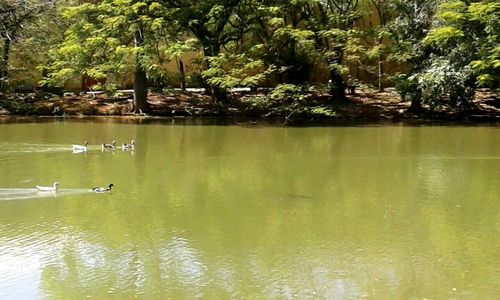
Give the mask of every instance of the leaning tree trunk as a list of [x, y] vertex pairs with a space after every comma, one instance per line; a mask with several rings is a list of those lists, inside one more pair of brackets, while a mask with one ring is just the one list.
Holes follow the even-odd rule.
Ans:
[[[142, 62], [141, 61], [141, 54], [137, 54], [135, 65], [134, 80], [134, 112], [144, 112], [149, 111], [149, 105], [147, 101], [148, 87], [147, 79], [147, 75]], [[142, 46], [144, 42], [144, 37], [142, 32], [139, 28], [135, 33], [135, 46], [138, 47]]]
[[10, 52], [11, 40], [7, 37], [3, 37], [3, 42], [4, 44], [2, 56], [2, 59], [0, 63], [0, 91], [4, 91], [7, 87], [8, 71], [8, 64]]

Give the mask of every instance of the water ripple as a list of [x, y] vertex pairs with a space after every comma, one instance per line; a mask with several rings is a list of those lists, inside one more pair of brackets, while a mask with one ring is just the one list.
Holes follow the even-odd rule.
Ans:
[[89, 189], [60, 189], [56, 191], [40, 191], [34, 188], [0, 188], [0, 201], [19, 200], [28, 199], [47, 198], [72, 195], [83, 194], [93, 192]]

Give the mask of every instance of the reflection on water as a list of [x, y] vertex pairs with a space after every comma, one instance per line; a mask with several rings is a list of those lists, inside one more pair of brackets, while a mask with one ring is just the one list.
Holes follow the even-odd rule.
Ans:
[[[493, 299], [500, 293], [497, 281], [500, 264], [499, 220], [500, 170], [498, 129], [494, 127], [417, 127], [245, 128], [233, 126], [172, 126], [159, 123], [137, 125], [108, 122], [100, 123], [57, 122], [38, 124], [5, 124], [0, 132], [0, 159], [2, 163], [0, 182], [0, 200], [38, 197], [34, 183], [59, 181], [63, 188], [54, 195], [43, 195], [47, 201], [0, 201], [0, 299], [51, 298], [144, 298], [191, 299], [195, 298], [374, 299], [444, 298]], [[15, 152], [27, 143], [52, 150], [75, 140], [89, 140], [94, 146], [105, 140], [128, 141], [137, 140], [135, 153], [90, 151], [83, 155], [74, 155], [69, 147], [63, 151]], [[111, 182], [117, 187], [111, 193], [99, 194], [67, 187], [104, 186]]]

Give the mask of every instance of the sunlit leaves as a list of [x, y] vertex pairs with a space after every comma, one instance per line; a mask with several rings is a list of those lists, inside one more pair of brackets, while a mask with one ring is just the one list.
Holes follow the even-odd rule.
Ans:
[[275, 32], [275, 36], [280, 39], [290, 39], [295, 41], [296, 42], [301, 42], [306, 40], [309, 39], [314, 36], [314, 32], [313, 32], [309, 30], [303, 30], [295, 28], [292, 28], [291, 26], [287, 26], [279, 29]]
[[134, 13], [139, 14], [143, 12], [148, 6], [145, 2], [140, 1], [135, 3], [130, 7]]
[[284, 21], [283, 18], [279, 17], [273, 17], [268, 20], [268, 24], [273, 27], [280, 27], [284, 25]]
[[178, 59], [182, 57], [182, 55], [189, 51], [194, 51], [196, 48], [197, 43], [198, 43], [196, 39], [190, 38], [189, 39], [183, 40], [178, 41], [170, 43], [168, 45], [164, 50], [165, 55], [170, 59]]
[[457, 22], [462, 20], [465, 19], [464, 13], [467, 9], [467, 5], [464, 2], [460, 1], [453, 1], [449, 2], [445, 2], [440, 5], [438, 13], [438, 18], [446, 22]]
[[213, 18], [215, 19], [219, 17], [220, 15], [224, 13], [224, 9], [225, 10], [223, 5], [215, 5], [208, 11], [207, 15], [209, 18]]
[[483, 1], [481, 2], [471, 3], [467, 10], [470, 14], [470, 19], [479, 21], [483, 22], [487, 20], [491, 20], [499, 23], [498, 16], [500, 9], [500, 3], [496, 1]]
[[228, 89], [239, 86], [244, 86], [255, 87], [261, 84], [271, 70], [270, 68], [266, 68], [262, 60], [250, 58], [244, 54], [230, 54], [222, 53], [215, 57], [207, 57], [210, 67], [201, 73], [210, 85], [219, 87], [224, 89]]
[[[452, 62], [458, 64], [467, 64], [471, 66], [472, 72], [476, 78], [476, 84], [480, 86], [496, 86], [500, 80], [500, 72], [496, 66], [500, 56], [496, 49], [499, 42], [498, 28], [500, 28], [500, 4], [495, 1], [484, 0], [469, 4], [459, 1], [452, 1], [443, 3], [440, 7], [439, 17], [443, 24], [431, 30], [424, 40], [425, 44], [435, 44], [445, 51], [444, 56], [449, 56]], [[449, 55], [458, 52], [455, 57]], [[448, 41], [455, 41], [450, 45]]]
[[[65, 76], [84, 74], [97, 79], [104, 78], [114, 78], [115, 74], [131, 68], [136, 64], [151, 69], [158, 69], [159, 64], [153, 61], [155, 57], [162, 54], [158, 52], [157, 48], [158, 39], [165, 34], [167, 10], [159, 1], [117, 0], [104, 0], [99, 2], [87, 3], [76, 6], [66, 6], [60, 11], [63, 17], [69, 19], [72, 23], [65, 35], [65, 40], [59, 47], [59, 51], [53, 53], [52, 64], [48, 66], [50, 78], [54, 83], [66, 80]], [[139, 44], [134, 44], [135, 34], [139, 31], [144, 41]], [[70, 68], [74, 72], [67, 72]], [[65, 72], [59, 72], [62, 68]]]
[[436, 43], [443, 43], [455, 38], [460, 38], [464, 36], [464, 32], [462, 30], [449, 26], [445, 27], [436, 28], [430, 31], [428, 35], [424, 38], [423, 42], [427, 44]]

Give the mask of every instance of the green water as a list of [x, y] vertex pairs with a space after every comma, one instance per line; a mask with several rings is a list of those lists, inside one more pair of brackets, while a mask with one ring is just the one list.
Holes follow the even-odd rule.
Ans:
[[[77, 299], [89, 297], [100, 299], [231, 299], [494, 299], [500, 295], [500, 127], [401, 126], [319, 127], [304, 128], [176, 125], [171, 123], [130, 124], [101, 119], [95, 123], [74, 120], [0, 124], [0, 299]], [[137, 140], [136, 151], [101, 151], [99, 143], [115, 140], [120, 143]], [[42, 194], [34, 190], [35, 184], [50, 185], [56, 180], [61, 184], [59, 192]], [[71, 153], [71, 143], [91, 142], [88, 153]], [[115, 185], [111, 193], [97, 194], [89, 192], [89, 187]]]

